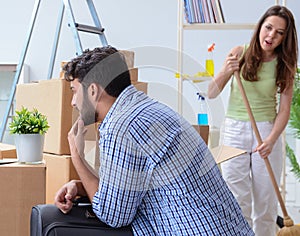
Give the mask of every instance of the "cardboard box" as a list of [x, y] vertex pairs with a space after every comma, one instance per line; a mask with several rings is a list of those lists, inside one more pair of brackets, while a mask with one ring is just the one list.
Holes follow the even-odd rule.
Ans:
[[16, 236], [20, 235], [25, 236], [30, 236], [30, 216], [32, 207], [38, 204], [45, 204], [45, 173], [46, 171], [45, 164], [35, 165], [23, 165], [15, 163], [13, 164], [0, 165], [0, 184], [1, 188], [0, 201], [0, 229], [1, 235], [9, 235]]
[[[130, 70], [129, 68], [130, 78], [132, 83], [134, 83], [138, 81], [138, 68], [131, 68]], [[64, 75], [64, 71], [61, 70], [59, 74], [59, 78], [61, 79], [65, 79]]]
[[120, 53], [124, 55], [125, 59], [126, 62], [129, 69], [134, 68], [134, 57], [135, 55], [133, 51], [125, 50], [119, 50]]
[[209, 126], [207, 125], [193, 125], [193, 126], [197, 131], [200, 135], [206, 144], [208, 144], [209, 130]]
[[68, 62], [69, 61], [61, 61], [60, 66], [59, 78], [62, 79], [64, 79], [64, 73], [65, 75], [63, 68]]
[[137, 82], [138, 80], [138, 68], [133, 68], [129, 70], [131, 83], [133, 84]]
[[0, 143], [0, 159], [9, 158], [17, 158], [16, 149], [17, 148], [13, 145], [8, 144]]
[[134, 82], [136, 83], [132, 83], [135, 87], [136, 89], [145, 93], [146, 95], [148, 91], [147, 92], [148, 88], [148, 83], [144, 82]]
[[[44, 153], [43, 157], [46, 164], [46, 204], [53, 204], [55, 195], [58, 190], [66, 183], [74, 179], [79, 179], [79, 177], [74, 166], [70, 155], [57, 155], [48, 153]], [[100, 165], [98, 140], [86, 140], [85, 143], [85, 148], [84, 152], [85, 154], [85, 158], [87, 162], [91, 167], [94, 171], [97, 176]]]
[[78, 175], [72, 163], [71, 156], [67, 155], [56, 155], [47, 153], [43, 153], [43, 157], [46, 164], [46, 203], [49, 204], [53, 204], [54, 202], [54, 198], [56, 193], [64, 184], [73, 179], [79, 179]]
[[73, 109], [71, 105], [72, 96], [72, 92], [70, 89], [70, 84], [66, 80], [58, 79], [52, 79], [50, 80], [42, 80], [37, 83], [22, 84], [17, 86], [16, 97], [16, 109], [21, 109], [22, 106], [26, 107], [29, 109], [37, 108], [41, 113], [47, 116], [48, 122], [50, 127], [48, 131], [45, 135], [44, 148], [44, 152], [52, 153], [61, 155], [70, 153], [67, 137], [68, 133], [72, 126], [72, 111]]
[[[135, 53], [133, 51], [125, 50], [119, 50], [119, 51], [124, 57], [127, 65], [129, 69], [135, 68], [134, 67], [134, 59]], [[59, 75], [62, 80], [64, 78], [64, 74], [63, 67], [70, 61], [62, 61], [60, 64], [60, 71]]]
[[85, 159], [90, 166], [91, 166], [94, 171], [96, 175], [98, 175], [100, 164], [100, 154], [98, 140], [86, 140], [85, 143], [85, 152], [84, 150], [85, 155]]

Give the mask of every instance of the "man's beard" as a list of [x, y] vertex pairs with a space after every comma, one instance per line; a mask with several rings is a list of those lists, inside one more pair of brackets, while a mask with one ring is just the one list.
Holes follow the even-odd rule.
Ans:
[[98, 115], [95, 108], [92, 104], [88, 99], [87, 96], [84, 96], [82, 107], [82, 110], [80, 112], [81, 118], [83, 121], [85, 126], [95, 123], [97, 121]]

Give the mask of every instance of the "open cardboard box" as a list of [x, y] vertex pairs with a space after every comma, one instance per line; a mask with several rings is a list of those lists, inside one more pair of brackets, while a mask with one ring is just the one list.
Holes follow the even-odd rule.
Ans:
[[[219, 164], [230, 159], [245, 153], [247, 151], [232, 147], [228, 146], [222, 145], [210, 149], [211, 152], [217, 164]], [[206, 144], [208, 144], [209, 135], [210, 129], [209, 131], [209, 126], [197, 125], [193, 125], [193, 126], [197, 131], [200, 135]]]
[[245, 153], [247, 152], [244, 150], [232, 147], [223, 145], [215, 147], [210, 150], [217, 164], [219, 164], [228, 160], [235, 157]]

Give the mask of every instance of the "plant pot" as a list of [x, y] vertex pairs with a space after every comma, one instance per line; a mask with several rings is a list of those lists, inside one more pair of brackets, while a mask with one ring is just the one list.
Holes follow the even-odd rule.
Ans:
[[44, 136], [45, 135], [37, 134], [16, 134], [15, 137], [15, 142], [17, 154], [18, 162], [28, 164], [38, 164], [42, 162], [43, 156]]

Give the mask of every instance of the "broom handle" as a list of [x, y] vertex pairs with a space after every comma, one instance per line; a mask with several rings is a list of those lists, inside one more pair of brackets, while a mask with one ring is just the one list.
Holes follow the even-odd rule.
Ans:
[[[259, 132], [257, 126], [251, 109], [243, 86], [241, 82], [241, 81], [238, 70], [234, 74], [236, 78], [238, 85], [239, 88], [244, 102], [250, 119], [251, 124], [257, 139], [259, 145], [261, 145], [263, 143]], [[265, 164], [270, 177], [275, 191], [281, 207], [282, 211], [284, 217], [289, 215], [288, 214], [285, 206], [281, 195], [276, 181], [273, 173], [272, 168], [268, 159], [269, 158], [264, 158]]]

